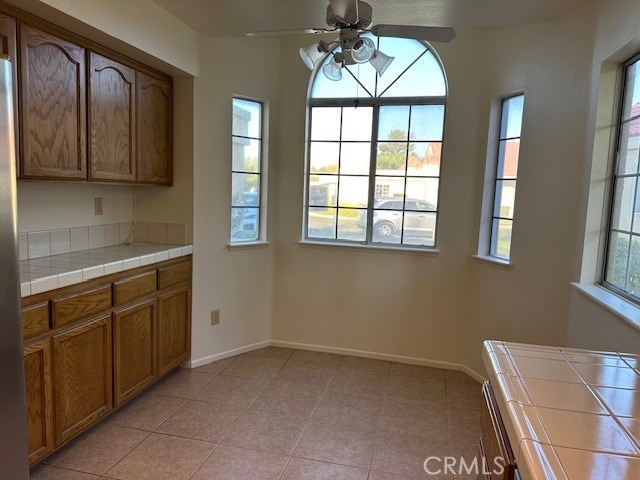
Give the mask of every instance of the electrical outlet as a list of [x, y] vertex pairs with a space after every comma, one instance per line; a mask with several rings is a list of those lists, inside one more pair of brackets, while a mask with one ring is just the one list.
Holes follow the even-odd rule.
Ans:
[[101, 197], [97, 197], [94, 199], [95, 205], [95, 215], [103, 215], [103, 198]]
[[220, 322], [220, 310], [218, 309], [211, 311], [211, 325], [218, 325]]

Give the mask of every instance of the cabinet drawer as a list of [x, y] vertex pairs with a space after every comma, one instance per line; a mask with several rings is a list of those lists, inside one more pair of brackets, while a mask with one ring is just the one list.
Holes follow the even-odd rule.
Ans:
[[47, 332], [50, 328], [49, 313], [49, 306], [48, 302], [38, 304], [22, 309], [22, 315], [23, 337], [25, 340]]
[[183, 262], [159, 269], [158, 272], [159, 276], [158, 281], [158, 285], [159, 289], [163, 289], [177, 285], [190, 282], [191, 278], [191, 262]]
[[488, 470], [492, 473], [488, 475], [488, 479], [493, 480], [513, 480], [516, 466], [514, 456], [506, 433], [492, 388], [489, 382], [485, 382], [482, 389], [485, 402], [483, 403], [481, 413], [481, 443], [486, 457]]
[[68, 324], [85, 317], [110, 309], [112, 305], [112, 296], [111, 285], [105, 285], [105, 286], [89, 291], [66, 297], [53, 300], [53, 327], [59, 327]]
[[156, 291], [157, 289], [157, 274], [155, 270], [153, 271], [144, 273], [140, 275], [115, 282], [113, 286], [114, 300], [115, 305], [122, 305], [129, 302], [148, 295]]

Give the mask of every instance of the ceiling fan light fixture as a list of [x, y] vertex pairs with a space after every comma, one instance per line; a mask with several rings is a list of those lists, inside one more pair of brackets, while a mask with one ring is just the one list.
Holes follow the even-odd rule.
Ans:
[[370, 63], [378, 73], [378, 76], [382, 76], [393, 61], [394, 57], [389, 56], [378, 50], [370, 60]]
[[300, 48], [299, 52], [302, 59], [304, 63], [310, 70], [314, 70], [319, 61], [324, 57], [324, 53], [322, 49], [322, 43], [318, 42], [320, 43], [315, 43], [305, 48]]
[[333, 57], [330, 62], [325, 65], [322, 69], [323, 73], [328, 80], [336, 81], [340, 81], [342, 78], [342, 69], [344, 66], [344, 56], [339, 53], [333, 55]]
[[352, 41], [350, 51], [351, 49], [351, 55], [353, 59], [356, 63], [366, 63], [372, 59], [376, 52], [376, 45], [371, 39], [367, 38], [362, 38], [358, 36]]

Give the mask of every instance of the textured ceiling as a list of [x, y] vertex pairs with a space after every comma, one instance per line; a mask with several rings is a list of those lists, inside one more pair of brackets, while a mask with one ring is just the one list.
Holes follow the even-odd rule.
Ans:
[[[546, 21], [587, 0], [368, 0], [374, 10], [374, 22], [436, 26], [498, 28]], [[240, 36], [252, 31], [296, 29], [325, 26], [325, 16], [328, 0], [153, 0], [196, 31], [213, 36]]]

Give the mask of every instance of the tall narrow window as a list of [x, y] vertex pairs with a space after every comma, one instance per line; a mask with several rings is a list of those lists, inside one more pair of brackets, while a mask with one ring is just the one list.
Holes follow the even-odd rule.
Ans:
[[[370, 64], [346, 65], [340, 81], [332, 81], [320, 73], [313, 78], [311, 87], [305, 210], [305, 239], [330, 243], [417, 248], [435, 248], [436, 232], [446, 99], [446, 80], [440, 63], [428, 46], [416, 40], [392, 38], [378, 38], [366, 33], [383, 52], [395, 58], [383, 76], [379, 76]], [[324, 63], [332, 61], [330, 55]]]
[[512, 231], [514, 214], [516, 188], [519, 157], [522, 120], [523, 116], [524, 96], [518, 95], [502, 100], [502, 106], [496, 171], [495, 180], [490, 247], [490, 255], [505, 260], [510, 260]]
[[263, 106], [260, 102], [237, 98], [233, 98], [232, 154], [232, 187], [231, 210], [231, 228], [230, 239], [232, 244], [255, 242], [263, 239], [261, 221], [263, 217], [262, 180], [264, 168], [263, 161]]
[[640, 190], [638, 186], [639, 176], [640, 128], [640, 54], [624, 64], [624, 87], [620, 112], [617, 150], [614, 173], [613, 196], [606, 261], [603, 278], [603, 283], [608, 287], [640, 303]]

